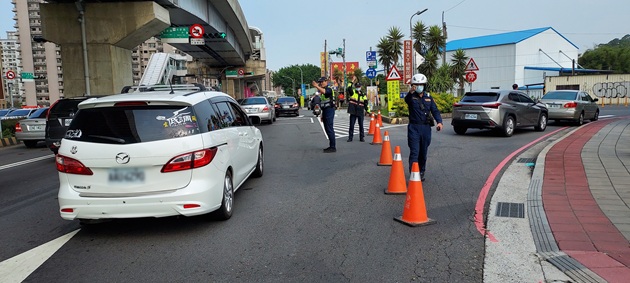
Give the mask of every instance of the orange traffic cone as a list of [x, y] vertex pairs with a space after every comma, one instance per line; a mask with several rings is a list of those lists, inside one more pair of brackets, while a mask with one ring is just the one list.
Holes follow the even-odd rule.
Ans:
[[370, 143], [373, 145], [382, 144], [382, 140], [380, 131], [380, 127], [377, 123], [375, 126], [375, 131], [373, 137], [373, 141]]
[[375, 120], [374, 113], [373, 113], [369, 116], [371, 116], [370, 120], [370, 124], [369, 128], [368, 135], [373, 135], [375, 130], [375, 125], [376, 121]]
[[407, 193], [407, 187], [404, 172], [403, 164], [400, 150], [400, 146], [396, 146], [394, 155], [393, 162], [390, 173], [389, 184], [388, 182], [388, 187], [385, 191], [385, 194], [403, 194]]
[[407, 195], [402, 217], [396, 217], [393, 219], [407, 225], [415, 227], [416, 226], [429, 225], [437, 222], [427, 217], [425, 201], [424, 200], [422, 184], [419, 170], [419, 166], [417, 162], [414, 162], [412, 166]]
[[382, 145], [382, 149], [381, 153], [380, 160], [377, 164], [379, 166], [391, 166], [392, 164], [392, 155], [390, 141], [388, 133], [388, 131], [385, 131]]
[[378, 111], [377, 120], [377, 124], [381, 127], [383, 127], [382, 118], [380, 110]]

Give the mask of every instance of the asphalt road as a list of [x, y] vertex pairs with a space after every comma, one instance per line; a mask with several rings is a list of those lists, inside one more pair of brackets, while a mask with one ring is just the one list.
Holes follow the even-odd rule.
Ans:
[[[201, 217], [121, 220], [84, 228], [76, 221], [65, 221], [59, 217], [56, 197], [58, 181], [52, 154], [47, 148], [28, 149], [22, 146], [0, 148], [0, 273], [8, 260], [76, 230], [81, 229], [49, 257], [44, 255], [40, 265], [35, 264], [25, 282], [126, 282], [130, 281], [149, 282], [236, 282], [392, 282], [409, 281], [432, 282], [481, 282], [483, 278], [484, 238], [476, 229], [473, 220], [475, 205], [485, 181], [498, 164], [515, 150], [545, 134], [566, 125], [552, 123], [544, 133], [530, 129], [519, 130], [509, 139], [489, 131], [471, 130], [464, 136], [455, 135], [447, 119], [443, 132], [434, 132], [423, 190], [429, 217], [438, 221], [435, 225], [411, 228], [392, 219], [402, 214], [405, 196], [385, 195], [391, 167], [377, 166], [382, 146], [360, 142], [347, 143], [342, 136], [337, 141], [337, 152], [332, 154], [321, 153], [328, 144], [321, 126], [306, 110], [303, 117], [281, 117], [273, 125], [260, 125], [265, 141], [265, 175], [259, 179], [251, 179], [236, 193], [234, 216], [228, 221], [209, 221]], [[393, 147], [400, 144], [406, 172], [408, 151], [405, 126], [386, 126]], [[340, 130], [348, 120], [345, 113], [339, 112], [337, 123]], [[14, 163], [34, 158], [44, 158], [20, 165]], [[614, 107], [606, 107], [601, 114], [614, 113]]]

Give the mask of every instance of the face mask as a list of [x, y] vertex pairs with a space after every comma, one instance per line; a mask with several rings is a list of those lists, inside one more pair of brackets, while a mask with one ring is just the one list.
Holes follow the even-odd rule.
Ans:
[[417, 87], [416, 85], [415, 92], [418, 93], [422, 93], [424, 90], [424, 85], [418, 85]]

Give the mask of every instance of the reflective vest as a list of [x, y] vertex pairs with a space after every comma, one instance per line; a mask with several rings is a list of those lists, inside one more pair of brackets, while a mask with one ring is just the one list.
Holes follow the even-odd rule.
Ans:
[[[350, 83], [348, 89], [352, 88], [351, 89], [352, 93], [349, 97], [348, 113], [358, 115], [363, 115], [364, 112], [366, 96], [365, 95], [358, 92], [357, 92], [356, 88], [350, 86], [352, 85]], [[349, 109], [352, 108], [354, 109]]]

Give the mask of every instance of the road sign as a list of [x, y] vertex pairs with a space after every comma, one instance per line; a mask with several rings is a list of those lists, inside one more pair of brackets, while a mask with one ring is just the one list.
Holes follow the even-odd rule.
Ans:
[[189, 32], [191, 37], [194, 38], [203, 38], [204, 32], [205, 34], [204, 28], [202, 25], [198, 24], [193, 24], [190, 28]]
[[366, 61], [377, 61], [376, 56], [376, 51], [367, 51], [366, 54]]
[[193, 45], [205, 45], [205, 39], [203, 38], [190, 38], [190, 44]]
[[402, 78], [399, 71], [398, 70], [394, 65], [388, 74], [386, 78], [387, 81], [394, 80], [401, 80]]
[[31, 72], [22, 72], [21, 74], [21, 78], [23, 82], [34, 82], [34, 80], [35, 78], [33, 73]]
[[476, 63], [473, 58], [470, 58], [470, 59], [466, 66], [465, 71], [478, 71], [479, 69]]
[[189, 28], [185, 27], [171, 27], [164, 29], [160, 34], [161, 42], [166, 43], [188, 43], [189, 41]]
[[6, 78], [11, 80], [12, 79], [16, 78], [15, 77], [15, 73], [12, 71], [10, 70], [6, 72]]
[[468, 82], [470, 83], [474, 82], [477, 78], [477, 74], [476, 73], [471, 71], [472, 72], [467, 72], [465, 77]]
[[368, 68], [366, 71], [366, 76], [367, 78], [372, 79], [376, 77], [376, 70], [372, 68]]
[[244, 69], [240, 68], [239, 70], [238, 68], [238, 74], [239, 76], [243, 76], [245, 73]]

